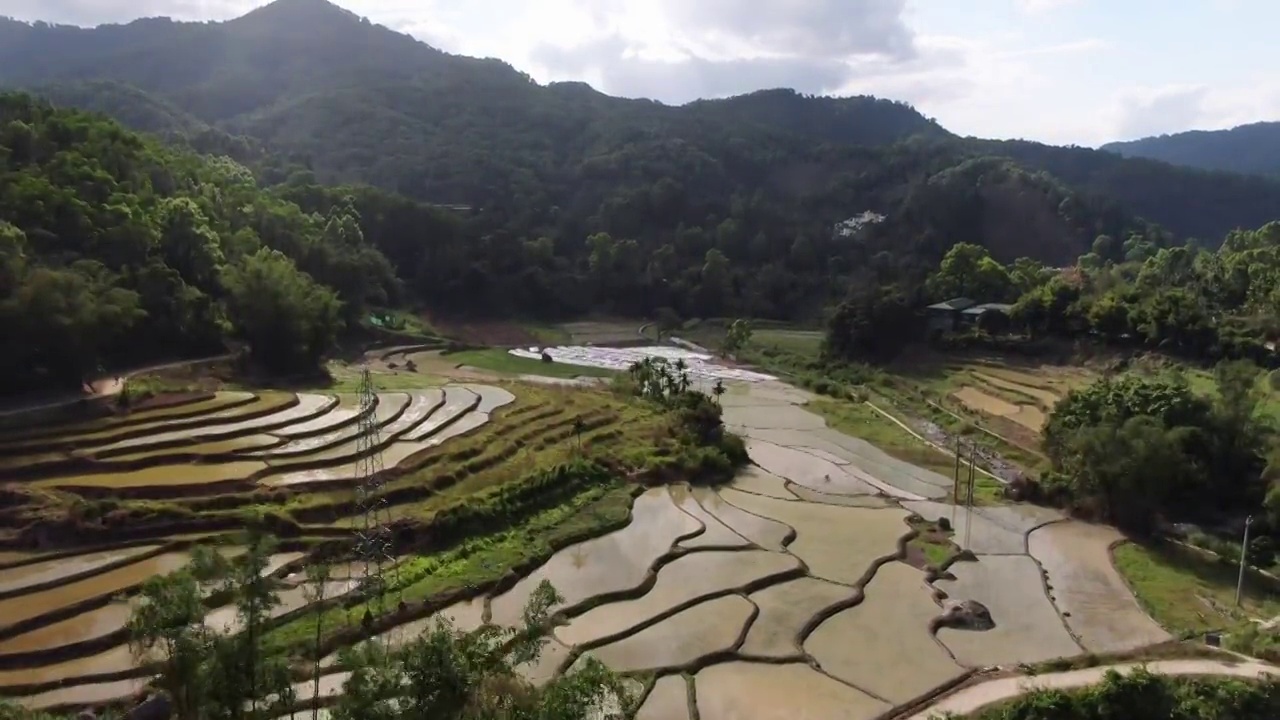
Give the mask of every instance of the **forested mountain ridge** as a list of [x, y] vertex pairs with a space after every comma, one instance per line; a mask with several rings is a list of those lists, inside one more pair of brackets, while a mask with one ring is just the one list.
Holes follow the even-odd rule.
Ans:
[[1104, 144], [1101, 149], [1127, 157], [1142, 157], [1179, 165], [1246, 174], [1265, 175], [1280, 178], [1280, 122], [1259, 122], [1211, 132], [1199, 130], [1141, 138], [1136, 140]]
[[[498, 227], [519, 235], [567, 240], [603, 230], [616, 234], [660, 233], [671, 237], [697, 223], [710, 233], [735, 207], [759, 194], [773, 215], [787, 215], [787, 222], [753, 223], [750, 234], [809, 236], [867, 208], [894, 217], [901, 201], [934, 173], [977, 156], [1005, 155], [1031, 175], [1046, 170], [1091, 205], [1115, 205], [1109, 212], [1143, 216], [1177, 235], [1213, 241], [1235, 227], [1255, 227], [1280, 216], [1280, 182], [1204, 173], [1082, 149], [958, 139], [905, 104], [870, 98], [822, 98], [775, 90], [678, 106], [609, 97], [579, 83], [538, 84], [506, 63], [449, 55], [320, 0], [282, 0], [226, 23], [181, 23], [155, 19], [88, 30], [0, 20], [0, 83], [38, 89], [67, 103], [107, 112], [150, 132], [167, 120], [175, 133], [193, 121], [251, 139], [312, 169], [322, 182], [364, 182], [430, 202], [481, 206]], [[72, 97], [63, 84], [123, 82], [157, 99], [146, 118], [131, 117], [103, 88]], [[1062, 249], [1030, 237], [1014, 254], [1073, 257], [1091, 241], [1087, 236]], [[655, 198], [675, 196], [684, 206], [660, 215], [635, 208]], [[1118, 232], [1113, 221], [1089, 234]]]

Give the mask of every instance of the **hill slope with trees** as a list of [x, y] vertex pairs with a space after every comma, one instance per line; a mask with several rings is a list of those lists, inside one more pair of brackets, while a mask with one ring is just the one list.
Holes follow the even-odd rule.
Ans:
[[[493, 227], [533, 239], [544, 235], [559, 242], [601, 231], [632, 238], [642, 231], [672, 234], [696, 224], [709, 232], [741, 206], [786, 222], [754, 223], [749, 235], [827, 235], [832, 224], [869, 209], [896, 219], [901, 203], [936, 173], [968, 160], [991, 156], [1008, 158], [1029, 176], [1046, 171], [1094, 206], [1110, 203], [1107, 215], [1136, 215], [1161, 225], [1178, 237], [1218, 238], [1235, 227], [1257, 227], [1280, 216], [1280, 182], [1206, 173], [1084, 149], [958, 139], [905, 104], [867, 97], [821, 99], [779, 89], [676, 107], [606, 96], [580, 83], [540, 84], [503, 62], [449, 55], [320, 0], [282, 0], [226, 23], [179, 23], [160, 18], [89, 29], [0, 21], [0, 83], [45, 91], [64, 102], [115, 114], [140, 129], [190, 134], [193, 121], [248, 138], [307, 167], [324, 183], [368, 183], [426, 202], [483, 207]], [[1075, 216], [1067, 224], [1105, 224], [1068, 248], [1054, 248], [1059, 232], [1023, 240], [1015, 255], [1074, 257], [1097, 233], [1116, 233], [1114, 222]], [[124, 83], [156, 100], [124, 106], [101, 83]], [[1018, 204], [1039, 204], [1029, 193]], [[82, 89], [74, 93], [59, 88], [68, 83]]]
[[1114, 142], [1105, 145], [1100, 149], [1127, 157], [1141, 157], [1178, 165], [1238, 173], [1270, 176], [1280, 178], [1280, 122], [1260, 122], [1218, 131], [1193, 131], [1142, 138], [1132, 141]]
[[23, 94], [0, 95], [0, 321], [7, 350], [0, 356], [0, 393], [57, 385], [78, 386], [83, 376], [109, 366], [158, 358], [221, 352], [230, 338], [246, 340], [260, 365], [277, 372], [307, 371], [330, 347], [342, 323], [358, 319], [368, 305], [399, 302], [402, 286], [386, 257], [364, 240], [358, 217], [345, 197], [309, 212], [258, 187], [250, 171], [226, 157], [208, 158], [164, 147], [97, 115], [56, 108]]

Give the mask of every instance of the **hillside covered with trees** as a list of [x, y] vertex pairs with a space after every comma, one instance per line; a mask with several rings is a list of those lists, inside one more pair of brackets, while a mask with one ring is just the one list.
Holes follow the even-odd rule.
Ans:
[[296, 205], [259, 189], [248, 169], [225, 157], [211, 159], [168, 149], [97, 115], [57, 109], [23, 94], [0, 96], [0, 322], [8, 348], [0, 359], [0, 393], [52, 385], [78, 386], [83, 376], [123, 363], [222, 352], [228, 338], [248, 341], [259, 364], [278, 373], [310, 369], [331, 346], [343, 322], [357, 319], [368, 305], [400, 302], [403, 290], [387, 257], [365, 241], [357, 218], [344, 197], [306, 214]]
[[[776, 259], [795, 242], [822, 261], [833, 254], [824, 244], [833, 224], [869, 210], [886, 215], [900, 235], [992, 236], [1004, 261], [1025, 255], [1052, 262], [1076, 257], [1098, 233], [1126, 237], [1139, 216], [1179, 238], [1194, 237], [1210, 242], [1237, 227], [1257, 227], [1280, 216], [1280, 181], [1215, 174], [1079, 148], [957, 138], [907, 105], [869, 97], [823, 98], [778, 89], [673, 107], [650, 101], [608, 97], [578, 82], [541, 86], [506, 63], [449, 55], [320, 0], [282, 0], [226, 23], [177, 23], [162, 18], [91, 29], [0, 21], [0, 84], [36, 89], [59, 102], [109, 112], [139, 130], [189, 137], [200, 151], [217, 145], [272, 184], [301, 166], [326, 183], [368, 183], [424, 202], [478, 207], [489, 233], [572, 245], [599, 231], [656, 248], [669, 243], [684, 251], [683, 232], [703, 232], [733, 261], [743, 261], [748, 244]], [[997, 168], [999, 188], [954, 187], [952, 169], [971, 163]], [[263, 148], [284, 161], [265, 161]], [[214, 141], [209, 128], [230, 137]]]
[[1147, 158], [1172, 164], [1237, 173], [1270, 176], [1280, 178], [1280, 122], [1259, 122], [1219, 131], [1190, 131], [1106, 144], [1100, 149], [1127, 157]]

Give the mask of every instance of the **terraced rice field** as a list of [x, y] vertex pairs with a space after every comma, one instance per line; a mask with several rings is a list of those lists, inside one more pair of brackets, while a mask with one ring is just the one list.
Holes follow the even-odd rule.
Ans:
[[[951, 480], [893, 458], [863, 440], [837, 432], [804, 406], [807, 394], [772, 380], [734, 386], [723, 398], [725, 423], [747, 437], [754, 464], [723, 488], [665, 485], [635, 490], [628, 524], [608, 534], [553, 547], [517, 578], [486, 554], [400, 558], [405, 606], [371, 631], [396, 644], [415, 636], [441, 616], [465, 632], [486, 623], [513, 626], [539, 583], [548, 579], [562, 596], [542, 659], [519, 671], [530, 683], [544, 683], [590, 656], [636, 681], [635, 718], [873, 718], [978, 668], [1132, 646], [1163, 637], [1101, 565], [1109, 537], [1039, 508], [994, 507], [957, 517], [955, 538], [976, 554], [943, 573], [906, 564], [912, 515], [950, 518], [956, 511], [943, 501]], [[358, 522], [354, 487], [366, 448], [355, 432], [365, 413], [377, 425], [392, 518], [426, 522], [452, 507], [512, 482], [533, 459], [566, 458], [582, 445], [623, 443], [647, 415], [606, 393], [527, 385], [452, 384], [382, 393], [375, 408], [361, 408], [351, 396], [320, 393], [229, 394], [95, 424], [0, 438], [0, 454], [19, 477], [8, 487], [19, 500], [0, 525], [0, 565], [0, 693], [33, 708], [64, 708], [120, 699], [143, 688], [148, 678], [126, 645], [125, 624], [139, 583], [182, 565], [195, 541], [237, 529], [243, 511], [260, 512], [292, 531], [267, 571], [281, 592], [272, 638], [285, 643], [299, 631], [294, 620], [309, 611], [301, 571], [320, 541], [349, 538]], [[940, 621], [954, 602], [976, 599], [988, 608], [996, 627], [983, 631], [946, 626]], [[324, 593], [335, 602], [360, 602], [359, 566], [339, 562]], [[330, 703], [347, 678], [335, 645], [322, 653], [320, 694]], [[231, 609], [211, 607], [205, 624], [223, 633], [237, 630]], [[487, 583], [450, 585], [448, 580], [474, 570], [480, 564]], [[297, 677], [300, 703], [314, 693], [311, 679]], [[1126, 634], [1104, 616], [1115, 614], [1136, 630]]]

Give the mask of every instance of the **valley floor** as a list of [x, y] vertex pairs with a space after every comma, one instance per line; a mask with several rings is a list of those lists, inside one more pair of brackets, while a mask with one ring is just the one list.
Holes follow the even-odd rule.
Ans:
[[[731, 383], [720, 399], [727, 427], [745, 438], [753, 465], [716, 490], [679, 483], [645, 488], [622, 481], [564, 489], [554, 500], [524, 506], [488, 531], [447, 548], [399, 558], [392, 593], [407, 606], [377, 619], [371, 632], [395, 643], [419, 633], [433, 617], [448, 616], [459, 629], [518, 622], [525, 602], [544, 578], [564, 596], [542, 658], [520, 671], [530, 683], [543, 683], [589, 654], [630, 679], [639, 719], [872, 718], [918, 704], [988, 668], [1032, 665], [1067, 657], [1133, 652], [1171, 639], [1144, 611], [1112, 561], [1112, 548], [1125, 539], [1113, 529], [1066, 518], [1055, 510], [1003, 501], [993, 476], [985, 505], [958, 509], [953, 502], [952, 456], [911, 429], [850, 401], [834, 402], [780, 381]], [[344, 619], [373, 606], [341, 572], [327, 592], [337, 603], [308, 605], [299, 572], [321, 542], [350, 536], [356, 526], [354, 491], [363, 451], [356, 437], [364, 412], [379, 427], [392, 518], [425, 524], [500, 492], [522, 492], [525, 471], [595, 452], [649, 452], [661, 418], [600, 388], [511, 381], [532, 368], [483, 354], [459, 363], [430, 349], [403, 349], [368, 357], [380, 390], [376, 408], [361, 407], [342, 368], [340, 392], [224, 391], [183, 404], [54, 430], [12, 431], [0, 439], [0, 459], [26, 503], [5, 514], [0, 559], [0, 693], [34, 709], [63, 709], [126, 698], [149, 680], [124, 644], [129, 594], [148, 576], [181, 566], [193, 541], [230, 533], [243, 511], [259, 512], [292, 529], [271, 570], [283, 597], [267, 644], [281, 652], [299, 653], [319, 619], [338, 630], [328, 639], [320, 693], [331, 703], [346, 676], [335, 651], [371, 633], [352, 632]], [[1008, 697], [1008, 691], [970, 687], [934, 709], [959, 707]], [[973, 370], [993, 392], [1020, 381], [994, 371]], [[978, 630], [959, 605], [985, 607], [994, 626]], [[68, 497], [81, 514], [72, 526], [49, 526], [50, 519], [68, 511]], [[309, 703], [314, 685], [300, 676], [297, 702]], [[525, 576], [513, 585], [498, 582], [514, 566]], [[913, 463], [914, 453], [935, 453], [940, 461]], [[74, 545], [55, 549], [74, 530]]]

